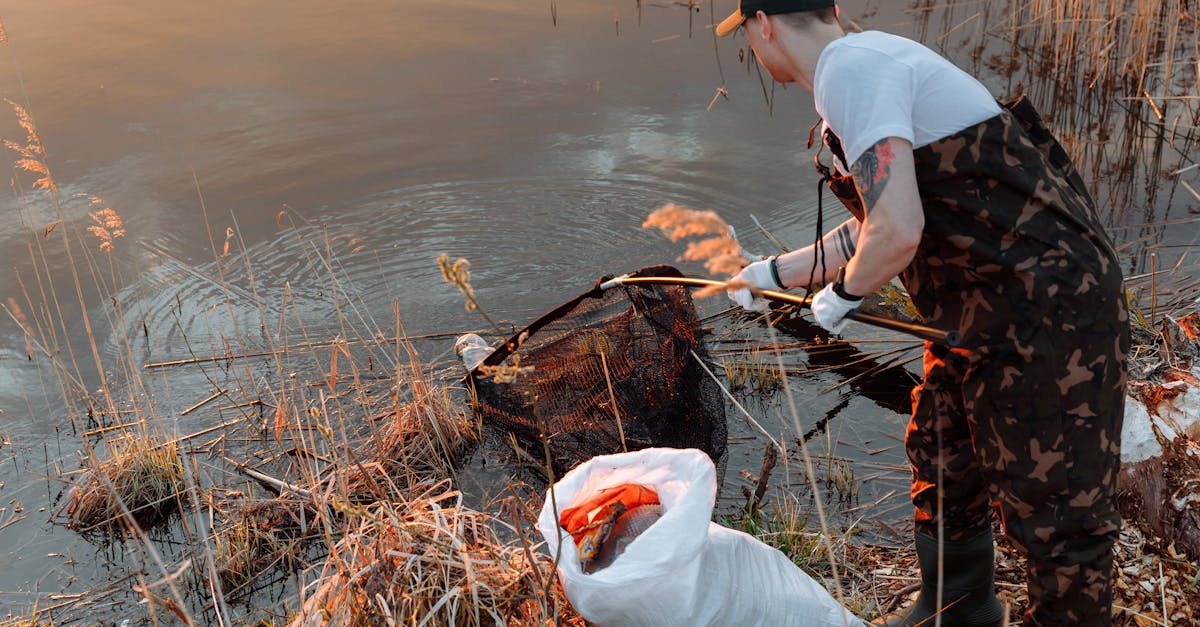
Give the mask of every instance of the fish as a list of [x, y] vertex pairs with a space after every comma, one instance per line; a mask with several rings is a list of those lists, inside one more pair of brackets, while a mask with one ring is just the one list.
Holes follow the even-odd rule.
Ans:
[[641, 505], [627, 510], [618, 517], [605, 537], [601, 540], [597, 551], [584, 567], [584, 572], [590, 574], [609, 566], [624, 553], [629, 544], [662, 517], [662, 506], [658, 503]]
[[576, 540], [579, 552], [581, 569], [586, 573], [592, 572], [594, 559], [598, 556], [620, 517], [627, 512], [626, 506], [619, 499], [607, 503], [593, 513], [594, 517], [593, 522], [571, 533]]

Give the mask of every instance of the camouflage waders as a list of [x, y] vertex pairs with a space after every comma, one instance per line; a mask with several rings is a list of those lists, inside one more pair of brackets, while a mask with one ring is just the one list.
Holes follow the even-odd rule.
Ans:
[[[988, 121], [913, 151], [926, 223], [921, 246], [901, 277], [927, 325], [962, 333], [961, 349], [926, 345], [924, 381], [912, 392], [913, 412], [905, 444], [912, 465], [916, 531], [937, 537], [939, 517], [948, 542], [974, 537], [990, 526], [992, 502], [999, 504], [1006, 534], [1028, 556], [1030, 609], [1025, 624], [1110, 625], [1112, 548], [1121, 524], [1115, 501], [1128, 339], [1126, 304], [1118, 260], [1093, 207], [1093, 202], [1064, 152], [1026, 101], [1017, 101]], [[834, 177], [829, 185], [861, 220], [861, 206], [850, 177]]]

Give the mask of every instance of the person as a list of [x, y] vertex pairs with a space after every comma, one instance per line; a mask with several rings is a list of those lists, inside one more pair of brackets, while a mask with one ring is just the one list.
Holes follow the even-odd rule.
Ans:
[[1003, 611], [994, 590], [993, 503], [998, 507], [1006, 536], [1028, 557], [1026, 625], [1110, 625], [1112, 548], [1121, 524], [1115, 501], [1129, 331], [1124, 285], [1115, 251], [1100, 222], [1092, 198], [1069, 159], [1027, 100], [1000, 105], [977, 80], [917, 42], [882, 32], [843, 32], [833, 0], [741, 0], [738, 10], [716, 27], [719, 36], [742, 29], [759, 63], [775, 81], [797, 83], [811, 92], [835, 166], [823, 177], [853, 216], [806, 248], [749, 264], [733, 279], [749, 286], [729, 292], [743, 308], [762, 309], [754, 290], [824, 285], [814, 296], [811, 313], [822, 328], [840, 334], [847, 314], [869, 294], [898, 275], [927, 326], [961, 333], [958, 347], [925, 344], [923, 381], [914, 389], [905, 448], [912, 466], [915, 543], [921, 574], [920, 594], [906, 612], [884, 618], [886, 625], [1000, 625]]

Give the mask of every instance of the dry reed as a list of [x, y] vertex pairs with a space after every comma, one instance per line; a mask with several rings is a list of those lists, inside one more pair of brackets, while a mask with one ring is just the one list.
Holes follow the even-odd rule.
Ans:
[[641, 227], [659, 229], [672, 241], [697, 236], [710, 236], [689, 243], [679, 261], [703, 261], [707, 272], [716, 275], [731, 275], [737, 273], [745, 264], [739, 245], [730, 227], [716, 212], [695, 210], [668, 203], [650, 213]]
[[214, 556], [216, 571], [227, 594], [234, 595], [253, 585], [255, 579], [271, 569], [297, 565], [307, 530], [305, 511], [312, 512], [312, 504], [292, 497], [284, 496], [280, 498], [262, 501], [239, 508], [235, 521], [222, 531], [216, 534], [214, 540]]
[[[1171, 214], [1180, 202], [1178, 197], [1196, 182], [1195, 175], [1178, 176], [1195, 163], [1195, 144], [1200, 138], [1200, 98], [1195, 94], [1200, 75], [1196, 50], [1200, 37], [1194, 4], [1188, 0], [1034, 0], [1016, 3], [987, 0], [969, 3], [938, 3], [926, 1], [915, 7], [918, 37], [982, 78], [987, 85], [1007, 85], [995, 96], [1006, 99], [1025, 94], [1036, 105], [1094, 194], [1098, 211], [1110, 226], [1141, 217], [1148, 223], [1158, 216]], [[1146, 226], [1140, 233], [1148, 239], [1162, 237]], [[940, 14], [941, 30], [929, 25]]]
[[503, 540], [496, 530], [498, 520], [463, 506], [460, 494], [441, 483], [407, 499], [373, 503], [348, 522], [346, 535], [332, 547], [320, 575], [306, 594], [302, 609], [291, 625], [498, 625], [583, 624], [564, 604], [560, 591], [546, 596], [546, 582], [552, 578], [549, 558], [539, 552], [527, 552], [518, 543]]
[[88, 216], [92, 220], [93, 224], [87, 227], [87, 231], [100, 240], [99, 251], [110, 254], [114, 249], [113, 240], [123, 236], [127, 233], [123, 220], [118, 213], [108, 206], [102, 199], [90, 194], [83, 194], [79, 196], [87, 198], [91, 207], [97, 210], [88, 212]]
[[92, 463], [83, 477], [72, 487], [66, 512], [73, 526], [83, 530], [114, 530], [128, 523], [122, 510], [128, 510], [138, 525], [151, 526], [163, 521], [171, 512], [179, 510], [181, 497], [184, 488], [182, 463], [177, 444], [159, 444], [139, 436], [121, 436], [109, 443], [110, 457]]
[[424, 371], [414, 350], [411, 354], [406, 379], [412, 401], [396, 407], [390, 428], [383, 436], [378, 460], [388, 465], [389, 474], [405, 473], [409, 475], [407, 483], [416, 485], [433, 479], [451, 475], [464, 450], [479, 437], [478, 426], [461, 403], [455, 402], [446, 388], [437, 384]]
[[21, 157], [14, 162], [14, 168], [38, 175], [33, 184], [33, 188], [57, 192], [58, 186], [46, 163], [46, 152], [41, 138], [32, 117], [24, 107], [6, 98], [5, 100], [13, 109], [19, 124], [26, 133], [25, 144], [4, 138], [3, 143], [7, 148], [18, 153]]

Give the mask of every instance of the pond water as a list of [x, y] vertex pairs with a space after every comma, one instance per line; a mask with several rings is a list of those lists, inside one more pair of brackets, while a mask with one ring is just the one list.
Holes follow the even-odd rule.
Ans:
[[[29, 187], [35, 176], [17, 171], [13, 193], [0, 200], [0, 299], [42, 331], [70, 376], [24, 340], [19, 326], [5, 314], [0, 325], [0, 605], [17, 615], [61, 603], [125, 577], [143, 563], [134, 543], [99, 543], [48, 521], [62, 505], [60, 477], [79, 468], [80, 439], [71, 424], [93, 428], [65, 389], [126, 385], [143, 363], [249, 350], [280, 317], [315, 341], [345, 336], [350, 317], [357, 328], [392, 330], [395, 302], [409, 334], [452, 334], [418, 344], [427, 364], [451, 367], [453, 334], [485, 325], [440, 276], [438, 254], [469, 258], [476, 297], [491, 315], [518, 326], [590, 286], [599, 276], [675, 260], [683, 248], [640, 226], [647, 214], [665, 202], [719, 211], [753, 252], [776, 252], [753, 219], [792, 246], [812, 241], [818, 192], [806, 141], [816, 117], [806, 91], [772, 85], [739, 55], [743, 37], [715, 41], [709, 27], [736, 3], [437, 0], [259, 3], [50, 0], [6, 5], [0, 16], [9, 41], [0, 48], [0, 94], [26, 108], [36, 122], [59, 198]], [[795, 379], [801, 430], [828, 422], [835, 452], [862, 461], [863, 501], [902, 517], [905, 488], [902, 447], [904, 366], [896, 366], [878, 383], [823, 390], [853, 375], [837, 370]], [[158, 430], [175, 436], [194, 433], [232, 418], [212, 407], [180, 414], [211, 395], [213, 382], [197, 369], [163, 369], [129, 397], [152, 399]], [[843, 3], [844, 13], [870, 27], [913, 36], [927, 14], [856, 0]], [[756, 472], [763, 442], [732, 413], [731, 479], [743, 468]], [[782, 396], [747, 402], [771, 432], [796, 435]], [[93, 232], [96, 200], [121, 215], [125, 232], [105, 254]], [[118, 593], [86, 609], [107, 621], [146, 614]], [[0, 109], [0, 137], [25, 143], [17, 115]], [[1195, 242], [1194, 232], [1153, 232], [1147, 242], [1183, 245]], [[725, 309], [725, 303], [699, 302], [703, 316]], [[1145, 264], [1140, 248], [1128, 252], [1132, 270]], [[856, 326], [860, 339], [895, 339]], [[988, 85], [1001, 96], [1009, 81], [996, 77]], [[680, 263], [685, 273], [703, 274], [702, 266]], [[68, 607], [68, 621], [85, 610]]]

